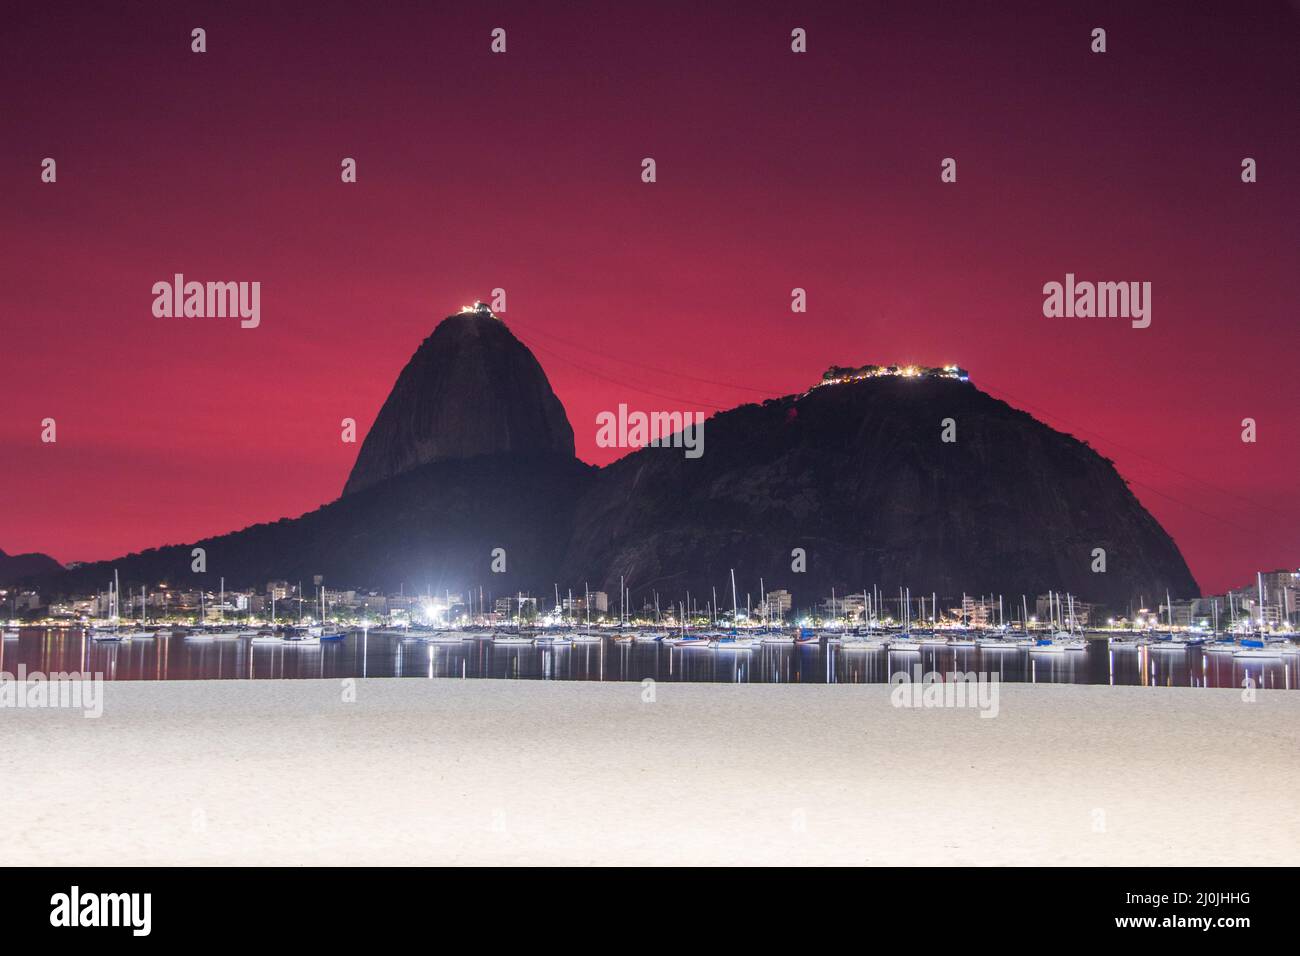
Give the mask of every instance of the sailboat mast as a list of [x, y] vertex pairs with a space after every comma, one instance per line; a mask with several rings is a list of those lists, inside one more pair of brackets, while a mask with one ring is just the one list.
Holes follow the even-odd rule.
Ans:
[[734, 567], [730, 571], [731, 585], [733, 601], [733, 629], [736, 625], [738, 620], [738, 610], [736, 594], [736, 588], [734, 572]]
[[1257, 587], [1258, 591], [1260, 612], [1259, 623], [1259, 628], [1261, 636], [1265, 633], [1265, 619], [1264, 588], [1262, 580], [1262, 572], [1257, 572]]

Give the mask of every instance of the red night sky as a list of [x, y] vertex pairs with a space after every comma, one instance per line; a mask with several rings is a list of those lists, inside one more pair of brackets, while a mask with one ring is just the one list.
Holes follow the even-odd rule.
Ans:
[[[831, 364], [959, 362], [978, 386], [1089, 442], [1115, 464], [1176, 540], [1206, 591], [1247, 582], [1255, 569], [1300, 565], [1298, 305], [1300, 301], [1300, 8], [1282, 3], [1233, 4], [1197, 13], [1184, 4], [710, 4], [455, 4], [151, 4], [66, 6], [10, 5], [3, 42], [0, 179], [4, 183], [0, 549], [92, 560], [302, 513], [338, 496], [358, 447], [339, 441], [342, 417], [368, 429], [400, 368], [441, 317], [501, 286], [509, 294], [505, 319], [541, 362], [573, 422], [580, 457], [603, 464], [617, 452], [595, 447], [595, 413], [618, 406], [709, 410], [807, 388]], [[235, 320], [153, 318], [151, 286], [178, 271], [193, 279], [261, 281], [262, 327], [243, 331]], [[1151, 281], [1154, 323], [1136, 331], [1123, 319], [1045, 319], [1041, 287], [1070, 271], [1089, 279]], [[790, 289], [808, 289], [808, 314], [790, 313]], [[1092, 27], [1108, 29], [1108, 53], [1089, 52]], [[808, 30], [808, 54], [789, 52], [793, 27]], [[1239, 181], [1244, 156], [1258, 159], [1259, 183]], [[340, 160], [357, 158], [358, 183], [340, 183]], [[940, 183], [940, 160], [957, 158], [958, 183]], [[207, 29], [208, 53], [190, 53], [190, 29]], [[507, 29], [508, 53], [489, 53], [491, 29]], [[640, 182], [641, 158], [657, 159], [658, 183]], [[58, 420], [58, 444], [40, 443], [44, 417]], [[1239, 440], [1245, 416], [1258, 419], [1258, 444]], [[57, 184], [39, 182], [45, 156], [58, 160]]]

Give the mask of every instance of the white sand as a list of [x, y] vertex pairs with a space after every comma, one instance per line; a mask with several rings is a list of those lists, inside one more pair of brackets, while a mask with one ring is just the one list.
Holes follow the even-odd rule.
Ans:
[[640, 684], [374, 679], [356, 682], [356, 702], [344, 703], [339, 681], [109, 683], [104, 717], [96, 721], [68, 711], [0, 710], [0, 858], [4, 864], [364, 864], [508, 863], [715, 864], [1284, 864], [1300, 856], [1300, 692], [1263, 691], [1249, 704], [1234, 690], [1003, 685], [1000, 716], [982, 720], [974, 710], [893, 709], [887, 687], [658, 684], [655, 703], [642, 703]]

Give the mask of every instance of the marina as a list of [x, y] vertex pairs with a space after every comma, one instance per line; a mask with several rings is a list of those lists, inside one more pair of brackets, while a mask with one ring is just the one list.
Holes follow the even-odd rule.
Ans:
[[710, 632], [686, 635], [610, 628], [576, 634], [465, 629], [407, 633], [403, 629], [254, 632], [158, 630], [145, 639], [130, 633], [73, 628], [23, 628], [0, 645], [0, 671], [14, 673], [20, 664], [43, 673], [82, 671], [102, 673], [106, 680], [322, 679], [393, 677], [618, 682], [645, 680], [712, 683], [883, 684], [921, 664], [925, 672], [989, 674], [1004, 682], [1166, 687], [1243, 688], [1296, 689], [1300, 680], [1300, 647], [1294, 640], [1187, 642], [1099, 633], [1067, 640], [1011, 634], [944, 641], [941, 633], [925, 636], [882, 633], [873, 635]]

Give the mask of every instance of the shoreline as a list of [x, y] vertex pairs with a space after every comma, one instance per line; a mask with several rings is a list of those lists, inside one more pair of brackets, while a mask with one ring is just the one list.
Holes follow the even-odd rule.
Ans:
[[889, 685], [656, 684], [649, 703], [639, 682], [591, 683], [395, 678], [341, 680], [105, 682], [103, 717], [89, 720], [74, 710], [0, 709], [0, 734], [7, 772], [0, 776], [0, 833], [8, 865], [469, 864], [1283, 865], [1292, 863], [1300, 843], [1300, 695], [1259, 690], [1250, 703], [1235, 689], [1002, 684], [997, 718], [960, 708], [912, 709], [891, 706]]

